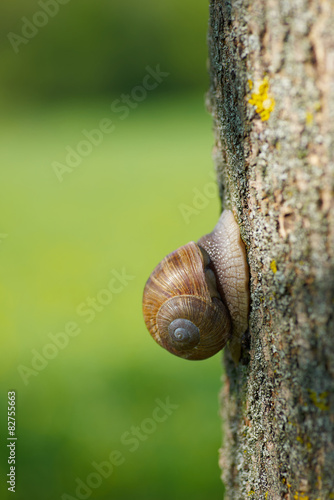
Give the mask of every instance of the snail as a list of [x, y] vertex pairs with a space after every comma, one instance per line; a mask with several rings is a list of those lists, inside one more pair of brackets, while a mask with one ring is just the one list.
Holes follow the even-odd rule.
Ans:
[[233, 358], [236, 363], [240, 357], [240, 340], [248, 325], [249, 303], [249, 272], [244, 243], [241, 239], [239, 227], [230, 210], [224, 210], [213, 231], [199, 239], [197, 243], [192, 241], [166, 256], [157, 266], [150, 276], [145, 286], [143, 296], [143, 313], [146, 326], [155, 341], [174, 355], [191, 360], [201, 360], [213, 356], [228, 343]]

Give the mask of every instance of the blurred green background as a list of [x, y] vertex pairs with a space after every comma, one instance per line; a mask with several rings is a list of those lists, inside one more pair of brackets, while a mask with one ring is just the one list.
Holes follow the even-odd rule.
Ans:
[[[11, 498], [6, 486], [7, 462], [7, 391], [15, 389], [17, 406], [16, 493], [17, 500], [80, 499], [220, 499], [224, 497], [218, 462], [221, 433], [218, 398], [221, 373], [220, 354], [203, 362], [188, 362], [172, 356], [155, 344], [144, 327], [141, 309], [142, 288], [154, 266], [169, 252], [211, 230], [219, 214], [218, 194], [213, 181], [211, 118], [205, 110], [204, 96], [208, 86], [206, 33], [208, 20], [208, 3], [187, 0], [108, 2], [51, 0], [6, 2], [2, 4], [0, 21], [1, 107], [0, 129], [1, 197], [0, 251], [1, 257], [1, 427], [0, 498]], [[142, 84], [147, 73], [158, 66], [166, 74], [154, 89], [143, 91]], [[130, 277], [116, 284], [118, 293], [106, 291], [115, 271]], [[69, 323], [76, 323], [76, 336], [63, 335]], [[102, 123], [110, 125], [107, 132], [96, 132]], [[173, 405], [170, 411], [160, 408], [166, 401]], [[181, 211], [191, 208], [187, 219]], [[159, 422], [151, 418], [159, 414]]]

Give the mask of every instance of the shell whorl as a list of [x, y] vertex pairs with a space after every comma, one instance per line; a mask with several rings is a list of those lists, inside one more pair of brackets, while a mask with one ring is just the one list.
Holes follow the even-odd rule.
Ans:
[[227, 309], [220, 298], [215, 286], [212, 281], [215, 277], [211, 271], [206, 271], [207, 258], [195, 242], [191, 242], [166, 256], [155, 269], [147, 282], [144, 290], [143, 303], [144, 318], [148, 329], [155, 340], [163, 347], [174, 354], [187, 359], [204, 359], [211, 356], [223, 348], [230, 337], [231, 331], [231, 320]]

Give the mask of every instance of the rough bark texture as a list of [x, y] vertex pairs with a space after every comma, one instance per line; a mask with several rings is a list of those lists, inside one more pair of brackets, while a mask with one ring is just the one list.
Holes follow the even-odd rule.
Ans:
[[[222, 395], [222, 408], [225, 436], [220, 460], [227, 499], [334, 499], [334, 160], [334, 0], [211, 0], [209, 38], [211, 86], [207, 103], [213, 115], [216, 144], [214, 154], [224, 208], [233, 209], [246, 245], [250, 268], [251, 308], [249, 332], [244, 336], [242, 360], [236, 368], [225, 352], [226, 375]], [[275, 100], [275, 110], [261, 114], [261, 102], [266, 110]], [[256, 98], [260, 105], [255, 107]]]

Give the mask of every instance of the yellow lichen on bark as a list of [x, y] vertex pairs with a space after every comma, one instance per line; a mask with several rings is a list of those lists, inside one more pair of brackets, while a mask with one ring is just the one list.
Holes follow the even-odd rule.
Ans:
[[250, 79], [248, 82], [250, 90], [254, 89], [248, 102], [252, 105], [256, 107], [255, 111], [260, 115], [262, 121], [267, 121], [269, 118], [271, 113], [274, 109], [275, 105], [275, 99], [270, 95], [269, 82], [268, 77], [264, 77], [263, 80], [257, 81], [254, 84]]

